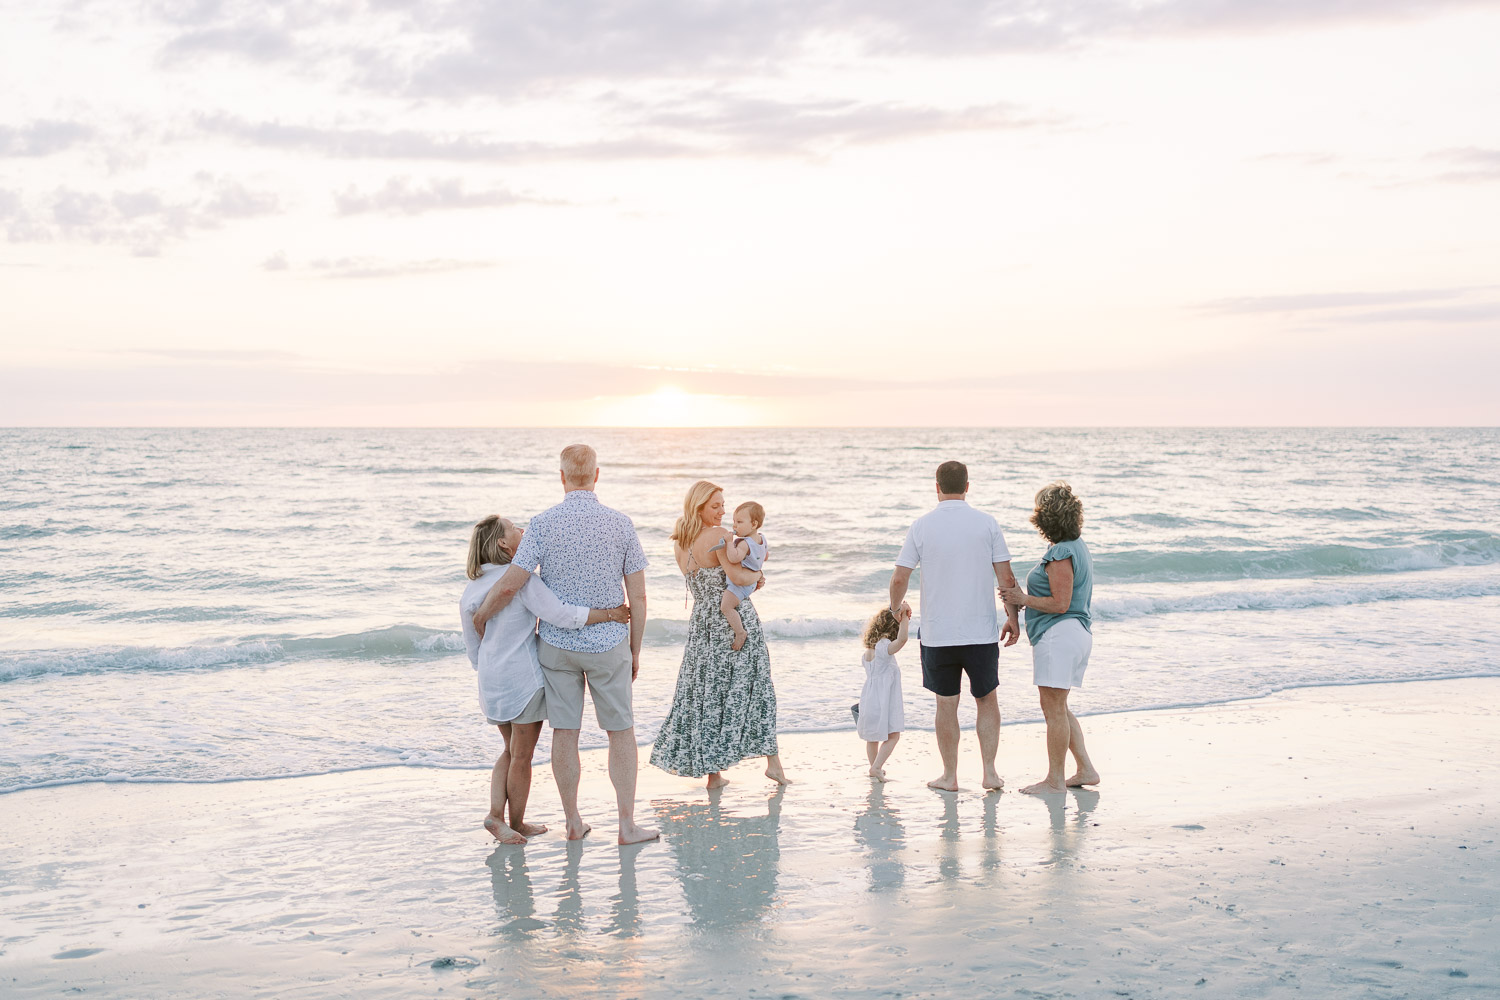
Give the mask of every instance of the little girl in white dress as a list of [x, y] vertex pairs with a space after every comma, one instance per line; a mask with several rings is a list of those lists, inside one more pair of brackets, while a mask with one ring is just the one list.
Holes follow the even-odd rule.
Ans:
[[884, 766], [899, 740], [904, 724], [904, 712], [900, 671], [895, 655], [907, 642], [911, 608], [903, 603], [897, 613], [884, 608], [871, 619], [864, 630], [862, 663], [867, 674], [855, 714], [858, 735], [867, 742], [867, 755], [870, 762], [869, 775], [883, 782], [886, 778]]

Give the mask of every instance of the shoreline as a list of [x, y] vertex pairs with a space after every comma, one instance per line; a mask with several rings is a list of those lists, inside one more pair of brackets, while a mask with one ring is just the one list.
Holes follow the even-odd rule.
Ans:
[[[776, 792], [753, 760], [733, 767], [721, 793], [643, 765], [639, 777], [637, 817], [663, 830], [663, 841], [621, 849], [612, 842], [612, 798], [602, 750], [584, 751], [581, 805], [596, 831], [580, 843], [546, 833], [525, 847], [498, 847], [481, 831], [488, 771], [388, 766], [313, 776], [190, 783], [100, 782], [18, 790], [5, 796], [8, 816], [0, 841], [0, 978], [18, 998], [78, 989], [103, 996], [371, 996], [607, 993], [626, 997], [832, 995], [1128, 992], [1131, 996], [1274, 995], [1296, 987], [1320, 995], [1470, 996], [1500, 988], [1500, 939], [1491, 902], [1500, 891], [1500, 823], [1487, 782], [1500, 741], [1500, 677], [1310, 687], [1209, 706], [1086, 716], [1084, 727], [1104, 784], [1058, 797], [981, 793], [974, 737], [962, 738], [959, 794], [924, 788], [937, 766], [930, 734], [913, 734], [897, 748], [884, 786], [864, 776], [864, 745], [849, 731], [782, 736], [782, 754], [795, 785]], [[1044, 765], [1041, 726], [1006, 724], [999, 765], [1010, 789], [1037, 779]], [[545, 765], [536, 771], [528, 819], [561, 827], [555, 789]]]
[[[349, 767], [292, 773], [199, 779], [156, 777], [89, 777], [59, 780], [0, 790], [0, 802], [18, 794], [79, 786], [209, 786], [315, 778], [391, 770], [425, 772], [488, 773], [491, 764], [461, 765], [380, 762]], [[1211, 701], [1152, 705], [1074, 712], [1081, 719], [1103, 719], [1151, 712], [1190, 712], [1259, 701], [1298, 692], [1335, 691], [1352, 688], [1433, 684], [1463, 681], [1500, 680], [1500, 670], [1485, 673], [1387, 679], [1358, 679], [1337, 683], [1315, 683], [1277, 687], [1266, 692]], [[778, 739], [846, 734], [855, 735], [853, 723], [836, 727], [778, 730]], [[1013, 721], [1002, 718], [1002, 758], [1004, 732], [1015, 727], [1036, 727], [1045, 724], [1042, 718], [1025, 718]], [[648, 754], [641, 754], [640, 773], [655, 772], [668, 777], [678, 777], [658, 770], [645, 761]], [[550, 764], [550, 756], [537, 749], [533, 766], [544, 769]], [[909, 726], [904, 732], [931, 735], [934, 731], [930, 724]], [[604, 746], [585, 746], [579, 752], [585, 757], [606, 752]], [[973, 733], [973, 719], [960, 716], [960, 732]], [[585, 732], [596, 726], [587, 703], [585, 709]], [[646, 750], [654, 744], [654, 736], [637, 741], [638, 750]], [[965, 692], [963, 705], [972, 713], [972, 702]], [[497, 754], [501, 745], [496, 735], [495, 744]], [[492, 726], [482, 728], [492, 736]]]

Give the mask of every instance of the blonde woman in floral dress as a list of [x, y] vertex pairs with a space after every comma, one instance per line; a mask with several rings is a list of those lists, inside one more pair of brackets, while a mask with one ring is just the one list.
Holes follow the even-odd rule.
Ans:
[[686, 645], [671, 706], [654, 745], [649, 762], [673, 774], [706, 778], [710, 790], [726, 783], [721, 771], [748, 757], [766, 756], [766, 776], [782, 785], [789, 784], [779, 757], [776, 729], [776, 699], [770, 673], [770, 660], [762, 626], [752, 600], [744, 600], [738, 609], [748, 638], [740, 650], [734, 650], [731, 626], [720, 612], [720, 600], [728, 582], [756, 584], [761, 574], [730, 563], [724, 556], [730, 533], [721, 527], [725, 507], [722, 490], [711, 482], [699, 481], [689, 490], [672, 535], [675, 556], [693, 600]]

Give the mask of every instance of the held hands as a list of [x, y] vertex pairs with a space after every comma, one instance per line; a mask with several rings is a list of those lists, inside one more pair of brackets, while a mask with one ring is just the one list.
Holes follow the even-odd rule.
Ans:
[[913, 612], [908, 602], [902, 601], [895, 614], [895, 616], [898, 622], [910, 622]]

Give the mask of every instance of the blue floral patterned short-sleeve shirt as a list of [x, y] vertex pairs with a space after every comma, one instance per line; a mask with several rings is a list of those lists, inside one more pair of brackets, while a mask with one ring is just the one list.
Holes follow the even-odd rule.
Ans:
[[[568, 491], [563, 502], [533, 516], [512, 562], [530, 572], [538, 572], [542, 580], [564, 603], [593, 608], [613, 608], [625, 603], [623, 577], [643, 570], [649, 565], [630, 517], [600, 503], [592, 490]], [[579, 629], [561, 629], [544, 621], [540, 625], [540, 638], [558, 648], [581, 652], [603, 652], [615, 648], [630, 635], [627, 623], [602, 622]]]

